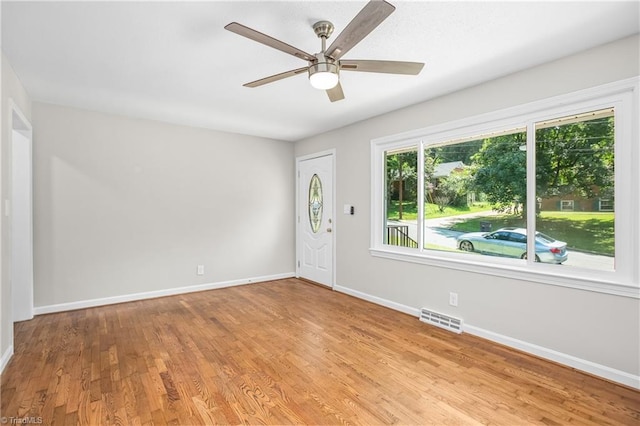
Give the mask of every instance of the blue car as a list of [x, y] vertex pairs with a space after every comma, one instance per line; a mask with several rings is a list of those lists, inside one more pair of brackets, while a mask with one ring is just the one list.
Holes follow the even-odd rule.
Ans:
[[[507, 257], [514, 257], [523, 259], [527, 259], [527, 250], [526, 246], [527, 240], [526, 229], [522, 228], [503, 228], [492, 232], [475, 232], [462, 234], [457, 239], [457, 245], [460, 250], [472, 252], [476, 252]], [[566, 261], [568, 257], [565, 242], [556, 240], [540, 232], [536, 232], [535, 259], [538, 262], [560, 264]]]

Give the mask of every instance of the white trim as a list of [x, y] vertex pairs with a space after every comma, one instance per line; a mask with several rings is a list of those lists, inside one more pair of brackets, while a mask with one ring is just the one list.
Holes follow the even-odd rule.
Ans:
[[145, 292], [103, 298], [41, 306], [35, 308], [34, 313], [39, 315], [88, 308], [148, 299], [189, 293], [223, 288], [248, 284], [290, 278], [294, 277], [296, 273], [291, 272], [287, 273], [277, 274], [272, 275], [210, 283]]
[[[575, 200], [571, 199], [561, 199], [560, 202], [560, 211], [575, 211]], [[564, 209], [564, 207], [563, 203], [569, 203], [571, 207], [570, 209]]]
[[640, 389], [640, 376], [635, 375], [563, 353], [547, 348], [496, 333], [477, 327], [466, 324], [464, 324], [464, 332], [513, 348], [517, 349], [530, 354], [574, 368], [581, 371], [638, 389]]
[[[11, 289], [11, 322], [28, 320], [33, 318], [34, 313], [34, 262], [33, 255], [34, 251], [33, 240], [33, 176], [34, 172], [33, 163], [33, 132], [32, 125], [13, 98], [9, 98], [8, 103], [10, 142], [10, 150], [9, 161], [11, 166], [9, 198], [10, 210], [8, 223], [11, 230], [11, 237], [8, 243], [12, 267], [15, 259], [13, 234], [14, 228], [14, 215], [12, 210], [15, 205], [15, 194], [13, 194], [13, 168], [15, 157], [13, 150], [14, 142], [14, 131], [25, 137], [27, 141], [29, 177], [28, 185], [30, 186], [30, 196], [28, 208], [31, 219], [28, 225], [27, 234], [27, 258], [26, 260], [29, 265], [29, 274], [26, 278], [26, 285], [31, 287], [24, 289], [29, 296], [26, 298], [22, 298], [20, 304], [16, 303], [13, 299], [16, 293], [14, 288]], [[17, 318], [13, 310], [18, 306], [23, 314]], [[18, 118], [14, 121], [14, 113]], [[11, 276], [10, 283], [14, 282]]]
[[334, 285], [334, 290], [339, 292], [383, 306], [412, 316], [419, 317], [420, 315], [420, 310], [416, 308], [411, 307], [385, 299], [352, 289], [338, 285]]
[[[548, 360], [618, 383], [640, 390], [640, 376], [635, 375], [600, 364], [537, 345], [477, 327], [465, 323], [462, 331], [473, 335]], [[336, 285], [335, 290], [394, 310], [414, 316], [418, 318], [420, 313], [420, 309], [411, 307], [342, 286]]]
[[331, 155], [335, 156], [336, 154], [336, 149], [334, 148], [326, 150], [318, 152], [297, 157], [296, 158], [296, 162], [299, 162], [312, 159], [323, 157]]
[[[614, 204], [612, 199], [608, 198], [599, 198], [598, 203], [598, 211], [603, 212], [614, 212]], [[602, 206], [602, 202], [605, 201], [611, 203], [611, 207], [608, 209], [603, 209]]]
[[405, 251], [370, 248], [370, 254], [375, 257], [402, 261], [478, 273], [486, 275], [510, 278], [550, 285], [556, 285], [571, 288], [638, 299], [640, 299], [640, 287], [621, 284], [611, 281], [606, 281], [595, 276], [591, 279], [587, 278], [576, 279], [571, 276], [558, 275], [553, 269], [558, 269], [559, 265], [533, 264], [537, 270], [525, 269], [518, 259], [498, 258], [493, 259], [490, 266], [481, 259], [467, 260], [462, 253], [458, 259], [445, 257], [447, 253], [443, 253], [439, 256], [430, 256], [406, 249]]
[[[27, 119], [25, 114], [21, 110], [17, 103], [12, 98], [8, 98], [8, 111], [11, 115], [15, 111], [18, 116], [23, 123], [27, 126], [27, 129], [18, 129], [21, 130], [32, 131], [32, 126], [29, 120]], [[13, 124], [12, 116], [10, 116], [9, 123]], [[10, 128], [13, 129], [12, 125]]]
[[14, 350], [13, 345], [10, 345], [5, 351], [0, 359], [0, 374], [2, 374], [5, 368], [11, 359], [14, 352]]
[[[30, 155], [32, 158], [33, 152], [33, 129], [31, 123], [13, 98], [7, 98], [7, 118], [8, 128], [4, 131], [9, 133], [9, 149], [12, 149], [13, 141], [13, 131], [15, 130], [24, 134], [28, 137]], [[7, 349], [0, 360], [0, 373], [9, 361], [13, 353], [14, 335], [14, 329], [13, 325], [14, 321], [13, 308], [12, 300], [9, 300], [9, 324], [5, 324], [0, 321], [0, 337], [4, 331], [6, 326], [9, 336], [9, 345]], [[31, 264], [33, 268], [33, 199], [31, 201], [32, 219], [30, 231]], [[0, 214], [4, 214], [8, 211], [7, 204], [7, 200], [3, 198], [0, 202], [4, 211]], [[33, 298], [30, 305], [29, 316], [33, 318], [34, 306]], [[8, 244], [10, 256], [12, 251], [12, 241], [4, 241]], [[17, 116], [20, 122], [18, 127], [14, 121], [14, 113]], [[33, 296], [33, 270], [31, 276], [31, 293]], [[31, 173], [32, 183], [33, 185], [33, 164], [31, 164], [32, 168]], [[12, 226], [12, 218], [9, 218], [8, 225]], [[9, 159], [11, 165], [13, 162], [12, 154]], [[7, 222], [4, 217], [2, 222]], [[10, 294], [14, 293], [11, 290]]]
[[335, 288], [337, 273], [337, 235], [338, 221], [336, 215], [336, 191], [337, 187], [336, 183], [337, 157], [335, 148], [296, 157], [295, 170], [295, 178], [296, 182], [295, 191], [295, 204], [296, 208], [295, 217], [295, 230], [296, 252], [295, 277], [300, 278], [299, 269], [299, 263], [302, 256], [301, 249], [302, 251], [300, 224], [300, 202], [299, 198], [300, 186], [300, 163], [307, 160], [329, 156], [333, 157], [332, 166], [332, 218], [333, 222], [332, 231], [332, 237], [333, 241], [332, 246], [332, 267], [331, 288]]
[[[638, 144], [640, 133], [637, 117], [640, 76], [551, 98], [394, 135], [371, 140], [371, 201], [370, 252], [372, 256], [475, 272], [491, 275], [508, 276], [528, 281], [636, 298], [640, 298], [640, 266], [636, 260], [640, 247], [640, 231], [637, 213], [640, 207], [638, 198], [635, 193], [637, 186], [627, 181], [640, 181], [640, 174], [635, 166], [640, 156]], [[504, 258], [492, 258], [491, 262], [479, 261], [474, 255], [458, 252], [435, 251], [423, 248], [409, 249], [384, 244], [384, 152], [417, 144], [419, 152], [428, 145], [524, 126], [528, 128], [527, 157], [528, 170], [535, 170], [534, 153], [533, 125], [538, 121], [614, 106], [616, 125], [615, 209], [616, 213], [616, 270], [612, 271], [575, 267], [559, 268], [555, 265], [539, 264], [530, 259], [525, 263]], [[528, 222], [534, 223], [535, 186], [533, 180], [527, 180]], [[533, 238], [529, 238], [529, 250], [533, 251]]]

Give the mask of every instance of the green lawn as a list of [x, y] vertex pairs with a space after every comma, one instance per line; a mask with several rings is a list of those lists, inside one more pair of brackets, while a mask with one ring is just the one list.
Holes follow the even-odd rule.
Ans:
[[[558, 240], [565, 241], [570, 249], [610, 256], [614, 256], [614, 212], [542, 212], [537, 219], [536, 229]], [[503, 227], [526, 227], [526, 220], [518, 216], [505, 214], [478, 218], [461, 218], [448, 228], [455, 231], [468, 232], [475, 232], [481, 229], [480, 222], [487, 222], [491, 224], [493, 231]], [[440, 212], [437, 205], [428, 203], [424, 205], [427, 218], [452, 217], [470, 213], [476, 213], [492, 210], [488, 203], [477, 203], [469, 207], [446, 207], [444, 212]], [[403, 207], [403, 220], [417, 220], [416, 203], [404, 202]], [[399, 220], [398, 203], [394, 202], [388, 212], [388, 219]]]
[[[614, 213], [586, 212], [542, 212], [536, 223], [536, 229], [558, 240], [565, 241], [570, 249], [612, 256], [614, 255]], [[465, 232], [474, 232], [480, 230], [480, 222], [490, 222], [493, 230], [508, 226], [524, 227], [526, 223], [524, 219], [511, 215], [500, 215], [490, 217], [462, 220], [449, 228], [453, 230]]]
[[[426, 203], [425, 208], [426, 215], [428, 219], [436, 218], [454, 216], [491, 210], [491, 206], [487, 203], [476, 203], [472, 206], [458, 207], [453, 207], [449, 206], [445, 207], [444, 212], [440, 212], [438, 207], [436, 204]], [[417, 220], [417, 203], [413, 202], [403, 202], [403, 220]], [[400, 204], [396, 201], [393, 201], [392, 205], [389, 209], [387, 216], [389, 220], [399, 220], [398, 206]]]

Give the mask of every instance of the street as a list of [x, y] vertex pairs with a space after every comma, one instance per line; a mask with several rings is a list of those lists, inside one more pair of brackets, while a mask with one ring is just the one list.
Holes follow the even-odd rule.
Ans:
[[[467, 218], [487, 217], [496, 214], [492, 212], [483, 212], [444, 218], [429, 219], [424, 221], [425, 227], [424, 235], [426, 244], [440, 247], [448, 249], [457, 249], [457, 243], [456, 238], [464, 232], [454, 231], [447, 228], [455, 221]], [[614, 257], [568, 250], [568, 260], [561, 265], [609, 271], [614, 270]], [[408, 226], [409, 231], [409, 235], [412, 239], [417, 240], [417, 225], [416, 221], [389, 221], [389, 223], [399, 224]]]

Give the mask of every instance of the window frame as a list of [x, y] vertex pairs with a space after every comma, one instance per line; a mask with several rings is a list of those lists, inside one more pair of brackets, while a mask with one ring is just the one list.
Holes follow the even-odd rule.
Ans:
[[[575, 211], [575, 203], [573, 199], [567, 200], [569, 199], [561, 199], [560, 202], [560, 211]], [[564, 203], [569, 203], [570, 205], [570, 210], [569, 208], [565, 209], [564, 207]]]
[[[640, 220], [637, 213], [640, 207], [636, 190], [640, 185], [640, 174], [636, 166], [640, 161], [640, 148], [638, 114], [639, 77], [629, 79], [496, 111], [371, 140], [371, 231], [370, 252], [371, 256], [519, 279], [640, 299], [640, 268], [635, 261], [640, 255]], [[423, 206], [418, 205], [418, 249], [383, 244], [383, 235], [386, 222], [384, 192], [385, 151], [401, 149], [408, 146], [418, 146], [418, 175], [423, 177], [424, 155], [425, 147], [459, 139], [503, 133], [508, 129], [527, 129], [527, 171], [535, 170], [535, 123], [610, 107], [614, 107], [615, 131], [615, 180], [614, 209], [616, 213], [615, 226], [615, 271], [602, 271], [577, 267], [560, 267], [556, 265], [537, 263], [531, 257], [526, 260], [484, 256], [480, 259], [472, 254], [424, 249], [421, 224], [424, 217]], [[536, 183], [534, 174], [528, 173], [527, 188], [527, 223], [535, 224]], [[527, 232], [527, 248], [530, 253], [535, 251], [535, 226], [529, 226]], [[418, 191], [425, 192], [421, 186]]]
[[[609, 198], [599, 198], [598, 209], [598, 211], [603, 212], [615, 212], [615, 201]], [[602, 206], [603, 201], [610, 203], [611, 207], [612, 208], [603, 209]]]

